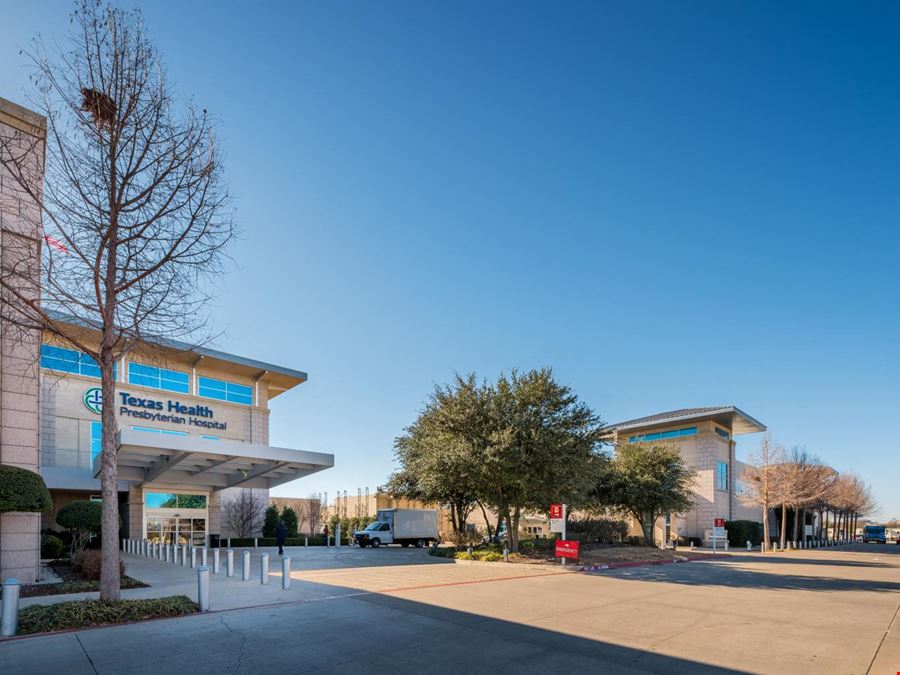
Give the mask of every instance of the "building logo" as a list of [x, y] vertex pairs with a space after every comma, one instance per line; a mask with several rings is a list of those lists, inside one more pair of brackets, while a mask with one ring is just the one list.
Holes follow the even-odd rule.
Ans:
[[88, 410], [96, 414], [101, 414], [103, 403], [102, 390], [96, 386], [85, 391], [83, 398], [83, 403]]

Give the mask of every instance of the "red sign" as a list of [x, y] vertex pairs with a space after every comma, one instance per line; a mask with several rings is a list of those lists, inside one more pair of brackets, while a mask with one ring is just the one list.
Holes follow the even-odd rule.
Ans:
[[723, 518], [715, 518], [714, 521], [714, 527], [725, 527], [725, 519]]
[[563, 504], [550, 504], [550, 519], [559, 519], [563, 518]]
[[576, 559], [578, 558], [579, 546], [579, 542], [574, 540], [557, 540], [555, 546], [555, 553], [556, 557]]

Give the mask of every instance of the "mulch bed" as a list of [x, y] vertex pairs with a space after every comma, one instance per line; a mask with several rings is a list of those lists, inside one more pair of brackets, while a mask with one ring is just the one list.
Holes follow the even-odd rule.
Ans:
[[[87, 580], [78, 572], [72, 569], [68, 562], [57, 561], [49, 565], [61, 578], [61, 582], [46, 584], [30, 584], [21, 586], [20, 597], [32, 597], [85, 592], [95, 592], [100, 590], [100, 580]], [[149, 587], [145, 583], [122, 574], [120, 583], [122, 589]]]

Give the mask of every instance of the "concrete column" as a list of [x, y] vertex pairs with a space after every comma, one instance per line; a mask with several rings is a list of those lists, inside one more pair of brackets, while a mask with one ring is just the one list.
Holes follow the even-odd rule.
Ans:
[[243, 551], [242, 563], [242, 580], [246, 581], [250, 579], [250, 552], [247, 550]]
[[197, 568], [197, 548], [192, 546], [190, 550], [190, 565], [192, 569]]
[[208, 555], [206, 547], [202, 547], [204, 548], [201, 548], [201, 566], [207, 566], [207, 559]]
[[234, 553], [233, 549], [228, 548], [226, 556], [226, 577], [234, 577]]
[[209, 612], [209, 570], [205, 565], [198, 568], [198, 604], [200, 612]]
[[260, 557], [260, 564], [261, 584], [267, 585], [269, 581], [268, 579], [269, 565], [269, 553], [262, 553]]
[[220, 552], [218, 548], [213, 550], [213, 574], [219, 574], [220, 568]]

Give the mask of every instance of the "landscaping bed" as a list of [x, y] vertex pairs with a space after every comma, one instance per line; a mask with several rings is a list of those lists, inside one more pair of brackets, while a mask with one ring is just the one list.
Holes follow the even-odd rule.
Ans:
[[[664, 562], [678, 559], [687, 560], [706, 558], [706, 554], [681, 549], [675, 550], [664, 550], [647, 546], [619, 545], [582, 545], [578, 561], [570, 561], [570, 564], [589, 566]], [[432, 550], [432, 555], [463, 560], [476, 560], [492, 562], [503, 562], [503, 547], [495, 544], [475, 547], [470, 555], [465, 549], [459, 550], [452, 547], [439, 547]], [[561, 560], [554, 556], [554, 549], [549, 546], [527, 546], [522, 546], [519, 553], [511, 553], [509, 557], [510, 562], [532, 564], [559, 565]]]
[[[31, 597], [86, 592], [95, 592], [100, 590], [100, 584], [99, 580], [86, 579], [81, 572], [77, 571], [66, 561], [59, 560], [50, 564], [51, 569], [63, 580], [56, 583], [32, 584], [22, 585], [20, 589], [20, 597]], [[126, 589], [147, 587], [147, 584], [123, 574], [120, 578], [121, 588]]]
[[185, 596], [179, 595], [161, 598], [105, 602], [98, 600], [86, 600], [62, 602], [50, 605], [35, 605], [19, 610], [17, 635], [22, 635], [147, 620], [157, 618], [186, 616], [197, 612], [197, 604]]

